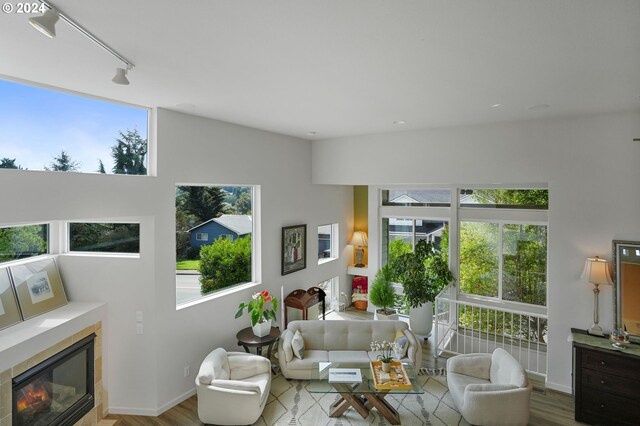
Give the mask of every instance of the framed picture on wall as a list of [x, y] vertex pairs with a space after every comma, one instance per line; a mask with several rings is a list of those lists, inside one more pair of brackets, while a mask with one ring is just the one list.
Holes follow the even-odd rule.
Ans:
[[0, 269], [0, 330], [20, 322], [22, 319], [15, 295], [13, 287], [11, 282], [8, 268], [6, 267]]
[[67, 304], [67, 299], [59, 272], [54, 258], [51, 257], [42, 259], [31, 260], [8, 267], [12, 277], [19, 306], [24, 320], [28, 319]]
[[284, 227], [282, 229], [282, 254], [281, 275], [286, 275], [306, 268], [307, 253], [306, 246], [306, 224]]

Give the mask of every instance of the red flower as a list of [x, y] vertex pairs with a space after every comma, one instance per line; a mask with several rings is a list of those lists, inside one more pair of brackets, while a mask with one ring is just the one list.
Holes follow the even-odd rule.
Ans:
[[271, 296], [267, 296], [265, 299], [266, 302], [271, 301]]
[[268, 296], [268, 292], [267, 290], [263, 290], [261, 293], [261, 295], [265, 297]]

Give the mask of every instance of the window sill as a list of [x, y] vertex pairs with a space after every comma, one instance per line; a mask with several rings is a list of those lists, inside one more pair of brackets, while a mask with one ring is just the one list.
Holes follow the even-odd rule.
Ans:
[[141, 258], [139, 253], [118, 253], [96, 252], [66, 252], [59, 255], [63, 256], [86, 257], [114, 258], [137, 259]]
[[318, 259], [318, 265], [320, 265], [334, 261], [338, 259], [337, 257], [333, 257], [329, 258], [324, 258]]
[[366, 264], [364, 267], [357, 267], [353, 265], [349, 265], [347, 271], [348, 274], [353, 275], [367, 276], [368, 274], [368, 268]]
[[227, 289], [220, 290], [214, 293], [199, 297], [199, 298], [176, 305], [176, 311], [180, 310], [211, 301], [212, 300], [218, 299], [237, 292], [260, 285], [262, 283], [254, 282], [249, 283], [241, 284], [227, 288]]

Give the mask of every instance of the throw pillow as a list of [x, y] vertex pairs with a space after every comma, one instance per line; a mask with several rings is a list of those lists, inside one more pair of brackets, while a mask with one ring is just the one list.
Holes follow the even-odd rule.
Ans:
[[401, 359], [405, 357], [407, 353], [408, 347], [408, 340], [407, 338], [402, 331], [398, 330], [396, 334], [395, 341], [395, 342], [398, 347], [398, 348], [395, 352], [396, 358]]
[[304, 357], [304, 343], [303, 339], [299, 330], [297, 330], [292, 340], [292, 349], [295, 356], [299, 359], [303, 359]]

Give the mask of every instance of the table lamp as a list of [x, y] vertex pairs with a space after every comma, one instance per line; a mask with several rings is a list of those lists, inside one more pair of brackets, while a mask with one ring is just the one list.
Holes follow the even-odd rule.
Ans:
[[612, 285], [613, 284], [609, 273], [607, 261], [596, 256], [595, 257], [587, 259], [586, 263], [584, 276], [588, 279], [588, 282], [594, 285], [594, 312], [593, 325], [588, 330], [588, 334], [603, 336], [603, 329], [598, 325], [599, 320], [598, 313], [599, 285], [604, 284]]
[[356, 262], [355, 267], [364, 267], [363, 259], [364, 253], [364, 247], [368, 246], [368, 241], [366, 232], [360, 231], [356, 231], [353, 235], [350, 244], [356, 247], [355, 251], [356, 257]]

